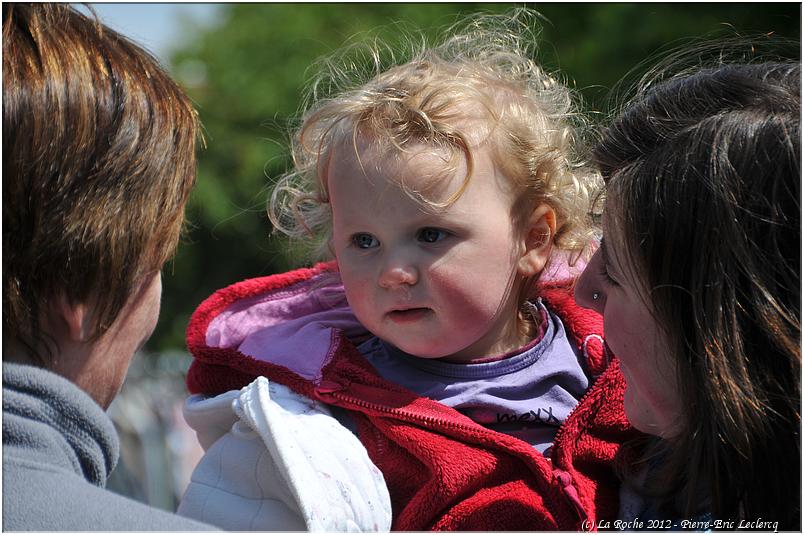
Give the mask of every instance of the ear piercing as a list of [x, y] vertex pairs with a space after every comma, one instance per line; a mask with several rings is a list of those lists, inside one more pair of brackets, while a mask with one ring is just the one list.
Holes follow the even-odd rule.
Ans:
[[601, 294], [598, 292], [593, 292], [592, 297], [592, 298], [594, 301], [598, 301], [600, 298]]

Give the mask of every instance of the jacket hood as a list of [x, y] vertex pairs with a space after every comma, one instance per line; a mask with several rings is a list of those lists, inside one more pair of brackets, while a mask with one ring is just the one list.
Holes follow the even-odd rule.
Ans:
[[266, 365], [275, 365], [315, 383], [320, 381], [322, 369], [331, 357], [333, 341], [343, 334], [349, 337], [365, 337], [368, 333], [350, 311], [335, 263], [327, 263], [278, 275], [245, 280], [217, 291], [201, 304], [191, 318], [187, 332], [187, 345], [194, 358], [208, 366], [220, 366], [222, 372], [217, 379], [205, 374], [194, 373], [192, 366], [186, 379], [191, 393], [219, 393], [234, 388], [238, 389], [249, 382], [244, 378], [259, 375]]
[[[334, 335], [339, 332], [351, 340], [366, 337], [368, 333], [355, 317], [347, 303], [344, 288], [336, 271], [322, 271], [306, 281], [296, 283], [289, 287], [269, 291], [235, 301], [210, 322], [206, 331], [205, 342], [208, 347], [221, 348], [236, 348], [241, 354], [263, 362], [267, 362], [286, 367], [306, 379], [317, 380], [328, 358]], [[300, 360], [299, 355], [306, 356]]]
[[[210, 384], [209, 374], [205, 374], [204, 385], [198, 383], [199, 376], [192, 368], [188, 374], [188, 387], [192, 393], [216, 394], [247, 383], [267, 365], [279, 367], [314, 384], [320, 383], [323, 369], [331, 360], [338, 346], [345, 339], [356, 345], [371, 335], [356, 318], [349, 307], [336, 263], [329, 262], [281, 274], [245, 280], [217, 291], [200, 305], [191, 318], [187, 333], [188, 348], [196, 360], [212, 366], [224, 366], [227, 370], [219, 385]], [[602, 332], [600, 316], [573, 306], [563, 306], [567, 299], [567, 287], [572, 279], [563, 279], [576, 273], [581, 266], [572, 268], [554, 258], [542, 278], [539, 293], [550, 301], [553, 308], [566, 308], [569, 315], [588, 315], [594, 325], [588, 325], [587, 317], [578, 318], [585, 332]], [[571, 333], [584, 343], [579, 348], [591, 365], [589, 372], [596, 377], [606, 365], [601, 336]], [[560, 288], [561, 297], [550, 300], [550, 287]], [[597, 346], [593, 352], [587, 347], [590, 342]]]

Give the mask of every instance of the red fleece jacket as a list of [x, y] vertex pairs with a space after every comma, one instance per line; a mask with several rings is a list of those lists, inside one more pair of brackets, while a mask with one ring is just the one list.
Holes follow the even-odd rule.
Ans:
[[[240, 353], [237, 344], [223, 344], [208, 333], [209, 325], [225, 311], [242, 311], [255, 302], [297, 296], [336, 269], [333, 264], [321, 264], [312, 268], [243, 281], [216, 292], [199, 306], [188, 325], [188, 346], [195, 358], [186, 377], [190, 392], [214, 395], [242, 387], [263, 375], [311, 398], [348, 410], [357, 424], [359, 438], [385, 478], [392, 501], [394, 530], [528, 531], [589, 529], [603, 519], [612, 520], [617, 517], [619, 484], [611, 465], [621, 443], [635, 435], [623, 412], [624, 382], [616, 359], [609, 363], [602, 342], [602, 317], [575, 304], [567, 283], [540, 287], [538, 294], [562, 320], [570, 338], [586, 358], [585, 369], [595, 381], [557, 432], [550, 460], [520, 439], [484, 428], [455, 410], [384, 380], [359, 353], [342, 329], [331, 329], [320, 369], [313, 375], [295, 372], [292, 365], [280, 365]], [[293, 359], [306, 359], [308, 355], [296, 354]]]

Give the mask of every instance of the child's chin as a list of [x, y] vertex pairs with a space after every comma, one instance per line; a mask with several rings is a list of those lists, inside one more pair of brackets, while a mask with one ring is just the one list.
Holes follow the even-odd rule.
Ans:
[[439, 354], [435, 355], [423, 355], [411, 353], [409, 353], [409, 354], [418, 358], [425, 359], [437, 359], [446, 357], [449, 355], [443, 355]]
[[402, 351], [411, 356], [424, 359], [436, 359], [446, 357], [450, 355], [450, 353], [441, 349], [437, 348], [417, 346], [412, 344], [406, 343], [403, 340], [400, 345], [394, 345]]

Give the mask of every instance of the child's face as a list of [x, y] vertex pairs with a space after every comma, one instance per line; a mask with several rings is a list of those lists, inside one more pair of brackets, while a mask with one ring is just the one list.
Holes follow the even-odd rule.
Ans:
[[612, 211], [607, 207], [603, 219], [604, 241], [585, 268], [576, 285], [575, 298], [579, 305], [592, 309], [603, 315], [606, 343], [618, 358], [627, 385], [624, 400], [625, 412], [632, 425], [643, 432], [671, 439], [677, 429], [681, 407], [672, 356], [662, 330], [644, 297], [645, 291], [635, 277], [636, 270], [623, 252], [624, 248], [616, 225], [612, 224]]
[[402, 178], [410, 189], [426, 192], [430, 200], [445, 200], [462, 185], [466, 169], [463, 163], [452, 177], [443, 179], [437, 191], [427, 190], [444, 167], [444, 160], [428, 147], [412, 152], [399, 164], [358, 140], [359, 162], [350, 144], [342, 146], [333, 154], [328, 170], [328, 183], [333, 216], [333, 246], [350, 305], [357, 317], [372, 333], [407, 353], [424, 358], [448, 357], [464, 361], [511, 350], [521, 345], [516, 323], [516, 284], [519, 280], [517, 262], [523, 247], [512, 216], [513, 194], [508, 191], [506, 178], [497, 173], [487, 147], [473, 151], [474, 169], [469, 185], [460, 198], [446, 209], [427, 210], [398, 187], [398, 180]]

